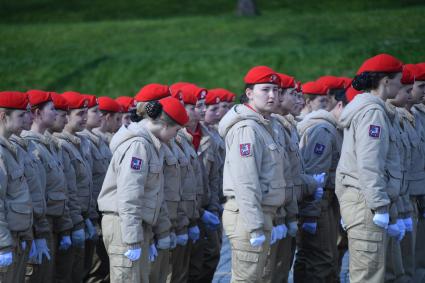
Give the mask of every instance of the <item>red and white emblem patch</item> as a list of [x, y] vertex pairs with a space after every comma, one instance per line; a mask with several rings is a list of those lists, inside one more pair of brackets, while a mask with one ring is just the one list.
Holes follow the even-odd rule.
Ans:
[[138, 158], [132, 157], [131, 164], [131, 169], [136, 170], [141, 170], [142, 164], [142, 160]]
[[249, 143], [245, 143], [247, 144], [240, 144], [240, 155], [243, 157], [251, 156], [251, 144]]
[[378, 138], [380, 137], [381, 127], [376, 125], [370, 125], [369, 130], [369, 136], [374, 138]]

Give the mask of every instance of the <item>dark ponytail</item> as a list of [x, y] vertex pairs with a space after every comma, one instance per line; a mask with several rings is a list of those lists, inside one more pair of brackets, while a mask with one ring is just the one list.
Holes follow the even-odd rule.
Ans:
[[156, 120], [161, 115], [162, 111], [162, 105], [158, 102], [160, 101], [151, 101], [147, 103], [146, 102], [145, 109], [147, 116], [154, 120]]
[[140, 116], [137, 113], [137, 109], [132, 109], [130, 112], [130, 119], [132, 122], [136, 122], [136, 123], [141, 121], [144, 118]]
[[391, 79], [395, 77], [396, 73], [373, 72], [372, 72], [364, 72], [360, 74], [355, 76], [352, 82], [352, 84], [353, 88], [359, 91], [366, 91], [375, 90], [379, 87], [379, 83], [383, 78], [387, 76]]

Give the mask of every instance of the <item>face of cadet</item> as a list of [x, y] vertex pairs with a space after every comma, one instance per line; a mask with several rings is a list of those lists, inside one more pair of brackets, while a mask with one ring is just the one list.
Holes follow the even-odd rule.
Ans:
[[322, 109], [326, 110], [328, 107], [329, 101], [328, 96], [322, 95], [318, 96], [316, 96], [313, 100], [309, 100], [308, 103], [311, 109], [311, 111], [314, 111]]
[[89, 108], [87, 114], [87, 126], [89, 126], [92, 128], [100, 127], [102, 119], [102, 114], [100, 111], [98, 106], [96, 104], [96, 106]]
[[199, 115], [201, 121], [205, 120], [204, 119], [206, 110], [205, 99], [199, 99], [196, 104], [195, 110]]
[[129, 113], [123, 113], [121, 118], [121, 122], [123, 126], [124, 124], [127, 128], [128, 124], [129, 126], [131, 122], [130, 116], [131, 118], [131, 114]]
[[177, 133], [181, 128], [181, 126], [179, 125], [170, 126], [165, 124], [164, 125], [159, 132], [159, 136], [158, 137], [162, 142], [167, 143], [173, 138], [177, 135]]
[[289, 88], [285, 89], [281, 89], [279, 96], [278, 111], [280, 112], [282, 111], [286, 113], [290, 113], [292, 108], [296, 107], [296, 104], [298, 99], [296, 90], [293, 88]]
[[223, 101], [219, 103], [218, 113], [219, 117], [220, 120], [227, 112], [230, 109], [229, 104], [229, 103], [225, 101]]
[[25, 124], [25, 120], [27, 119], [27, 110], [11, 110], [10, 115], [6, 115], [6, 112], [0, 111], [0, 118], [1, 122], [4, 126], [7, 131], [13, 134], [19, 135], [21, 131], [22, 131]]
[[412, 103], [416, 104], [419, 103], [424, 102], [425, 96], [425, 81], [415, 81], [414, 85], [413, 83], [412, 93], [411, 91], [412, 99]]
[[261, 114], [269, 114], [273, 112], [276, 108], [275, 107], [279, 100], [279, 89], [278, 85], [269, 83], [262, 84], [258, 84], [254, 85], [253, 89], [246, 89], [246, 94], [248, 98], [248, 104]]
[[57, 115], [54, 123], [52, 127], [50, 128], [55, 132], [62, 132], [65, 126], [68, 122], [67, 116], [67, 112], [62, 110], [57, 110]]
[[219, 111], [219, 104], [216, 104], [212, 105], [208, 105], [206, 108], [205, 116], [204, 121], [209, 124], [214, 124], [218, 123], [221, 117], [220, 118]]
[[88, 110], [87, 108], [83, 108], [81, 109], [77, 109], [71, 110], [67, 118], [68, 118], [68, 124], [70, 128], [77, 132], [81, 131], [85, 128], [87, 121]]
[[42, 122], [44, 124], [49, 128], [52, 126], [56, 118], [57, 112], [54, 106], [53, 102], [49, 102], [41, 109], [37, 109], [36, 112], [38, 117]]
[[195, 105], [187, 104], [185, 105], [185, 109], [189, 118], [188, 127], [196, 126], [199, 122], [201, 118], [201, 117], [198, 111], [196, 111], [196, 107]]

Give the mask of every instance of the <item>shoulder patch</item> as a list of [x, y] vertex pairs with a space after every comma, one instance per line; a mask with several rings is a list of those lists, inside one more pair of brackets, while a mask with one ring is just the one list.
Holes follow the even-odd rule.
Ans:
[[240, 144], [240, 154], [242, 157], [246, 157], [251, 156], [251, 143], [246, 143], [244, 144]]
[[136, 158], [137, 157], [132, 157], [131, 162], [131, 169], [137, 170], [141, 170], [142, 164], [142, 159]]
[[326, 147], [325, 145], [318, 143], [317, 142], [314, 148], [314, 153], [319, 154], [319, 155], [323, 154], [324, 151]]
[[375, 138], [379, 138], [380, 136], [381, 131], [381, 127], [376, 125], [370, 125], [369, 128], [369, 136]]

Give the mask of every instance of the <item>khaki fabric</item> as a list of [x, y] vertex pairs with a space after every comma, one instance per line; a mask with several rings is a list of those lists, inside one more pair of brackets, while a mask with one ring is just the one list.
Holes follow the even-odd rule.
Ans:
[[32, 153], [43, 165], [45, 173], [41, 176], [45, 176], [45, 187], [44, 189], [46, 205], [46, 216], [54, 217], [55, 221], [53, 228], [55, 233], [64, 232], [72, 228], [72, 222], [68, 205], [67, 204], [67, 198], [66, 182], [60, 157], [57, 153], [54, 144], [50, 143], [48, 137], [31, 131], [23, 131], [21, 135], [23, 138], [29, 141], [28, 151]]
[[263, 229], [266, 240], [260, 247], [253, 247], [250, 243], [250, 233], [246, 228], [241, 213], [235, 200], [229, 199], [224, 206], [223, 223], [224, 231], [230, 242], [232, 254], [231, 253], [232, 263], [232, 277], [231, 282], [262, 282], [263, 271], [265, 267], [270, 248], [270, 240], [271, 230], [273, 226], [273, 220], [275, 212], [272, 210], [264, 213], [264, 224]]
[[191, 252], [193, 242], [190, 240], [186, 246], [182, 246], [178, 245], [173, 249], [171, 251], [171, 265], [170, 272], [168, 275], [167, 282], [178, 283], [184, 283], [188, 282], [189, 274], [189, 268]]
[[[134, 262], [127, 258], [124, 254], [129, 248], [125, 241], [121, 236], [123, 235], [121, 228], [122, 227], [120, 217], [113, 214], [104, 214], [102, 218], [102, 222], [103, 240], [109, 257], [110, 265], [110, 283], [117, 283], [121, 282], [130, 283], [149, 282], [150, 267], [150, 263], [148, 258], [149, 254], [149, 248], [150, 242], [145, 240], [141, 246], [142, 251], [141, 256], [138, 260]], [[143, 224], [143, 233], [142, 237], [149, 240], [152, 236], [151, 226], [147, 224]]]
[[[163, 202], [163, 153], [160, 141], [147, 130], [143, 127], [144, 121], [130, 124], [128, 128], [122, 127], [115, 135], [111, 142], [110, 147], [113, 153], [113, 156], [107, 172], [103, 186], [98, 198], [98, 204], [100, 212], [118, 214], [121, 225], [121, 238], [123, 242], [128, 245], [141, 244], [150, 241], [150, 238], [144, 240], [142, 224], [156, 225]], [[106, 233], [104, 229], [101, 230]]]
[[[384, 282], [387, 238], [387, 234], [386, 230], [375, 225], [372, 220], [373, 216], [372, 212], [367, 206], [364, 196], [360, 190], [352, 188], [346, 188], [340, 198], [341, 215], [347, 228], [349, 252], [350, 256], [349, 268], [350, 276], [350, 282], [354, 283], [359, 282]], [[337, 176], [337, 183], [339, 182]]]
[[219, 133], [225, 138], [226, 148], [226, 158], [224, 168], [224, 174], [223, 185], [224, 195], [228, 197], [234, 197], [240, 212], [240, 219], [243, 223], [247, 231], [254, 234], [261, 233], [265, 228], [265, 224], [263, 206], [269, 206], [277, 208], [283, 205], [285, 198], [284, 163], [284, 156], [285, 152], [278, 146], [273, 138], [273, 131], [271, 122], [244, 105], [236, 105], [224, 116], [219, 125]]
[[151, 268], [149, 278], [149, 282], [152, 283], [163, 283], [167, 282], [167, 275], [169, 274], [170, 268], [170, 251], [168, 250], [162, 250], [158, 249], [158, 255], [155, 260], [155, 261], [151, 263]]

